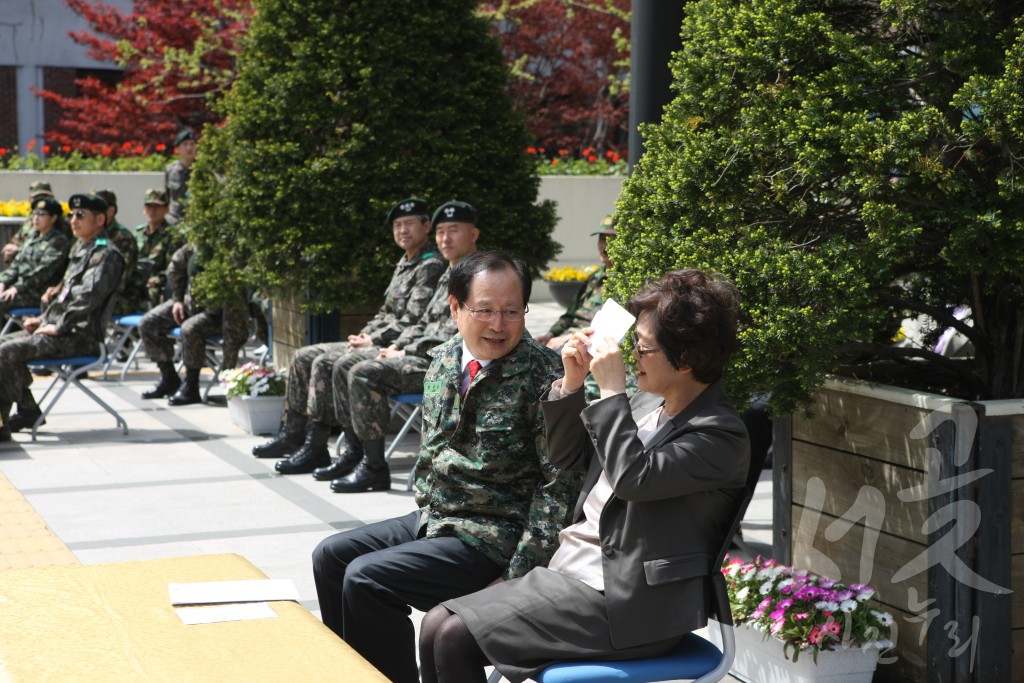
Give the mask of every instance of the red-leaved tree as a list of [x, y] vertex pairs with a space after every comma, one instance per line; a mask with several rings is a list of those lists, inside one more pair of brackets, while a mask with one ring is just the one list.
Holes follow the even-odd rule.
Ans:
[[120, 67], [124, 76], [114, 87], [91, 76], [76, 81], [80, 93], [71, 97], [43, 89], [37, 95], [59, 106], [61, 117], [46, 133], [48, 145], [91, 153], [114, 150], [114, 154], [140, 154], [164, 149], [181, 126], [199, 127], [218, 118], [209, 106], [212, 99], [229, 87], [234, 77], [234, 61], [252, 12], [250, 0], [135, 0], [133, 13], [125, 14], [113, 6], [89, 0], [65, 0], [69, 7], [88, 21], [93, 31], [71, 32], [72, 39], [88, 47], [89, 56]]

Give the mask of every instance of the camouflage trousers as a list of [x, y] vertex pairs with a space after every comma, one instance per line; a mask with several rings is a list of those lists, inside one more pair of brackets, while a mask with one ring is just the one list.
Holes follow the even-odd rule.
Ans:
[[29, 335], [22, 332], [0, 338], [0, 404], [34, 405], [35, 401], [29, 388], [32, 382], [32, 376], [25, 363], [33, 359], [96, 355], [99, 351], [99, 343], [82, 335], [69, 335], [53, 336], [38, 334]]
[[5, 321], [7, 317], [6, 312], [12, 309], [23, 308], [42, 308], [40, 300], [42, 292], [36, 290], [19, 287], [16, 295], [13, 300], [0, 300], [0, 321]]
[[412, 356], [399, 358], [373, 359], [360, 361], [348, 370], [348, 399], [350, 404], [351, 426], [357, 436], [362, 440], [381, 439], [385, 437], [390, 417], [389, 396], [405, 393], [422, 393], [425, 374], [431, 359]]
[[[236, 367], [239, 351], [249, 336], [249, 322], [247, 312], [224, 307], [212, 310], [193, 312], [186, 307], [186, 318], [181, 325], [182, 359], [186, 368], [200, 369], [206, 365], [206, 337], [217, 334], [223, 334], [223, 356], [222, 369]], [[177, 324], [174, 320], [172, 312], [174, 301], [167, 301], [147, 312], [141, 320], [139, 329], [144, 349], [151, 360], [158, 362], [173, 360], [175, 341], [167, 335]]]
[[375, 347], [364, 349], [350, 349], [347, 342], [329, 342], [302, 347], [295, 353], [289, 366], [286, 395], [286, 407], [283, 428], [286, 433], [304, 433], [308, 419], [334, 427], [341, 425], [331, 374], [336, 362], [351, 355], [356, 356], [358, 360], [375, 357], [380, 351]]

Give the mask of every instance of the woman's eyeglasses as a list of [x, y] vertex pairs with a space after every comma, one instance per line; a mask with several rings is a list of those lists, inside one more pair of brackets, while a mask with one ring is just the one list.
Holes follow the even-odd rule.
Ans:
[[631, 332], [631, 338], [634, 352], [637, 356], [642, 358], [643, 356], [661, 351], [661, 348], [645, 347], [641, 346], [637, 332]]

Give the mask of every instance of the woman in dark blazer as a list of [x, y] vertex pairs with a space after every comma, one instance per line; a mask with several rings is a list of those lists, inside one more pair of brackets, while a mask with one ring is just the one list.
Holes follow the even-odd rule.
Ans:
[[[562, 349], [564, 377], [554, 383], [543, 404], [550, 460], [556, 467], [587, 472], [571, 524], [560, 533], [560, 545], [547, 568], [536, 568], [525, 576], [437, 606], [423, 618], [420, 641], [421, 676], [424, 683], [485, 681], [484, 666], [493, 663], [510, 682], [524, 681], [557, 661], [653, 657], [671, 649], [683, 634], [706, 625], [708, 576], [743, 492], [750, 451], [745, 427], [719, 384], [724, 366], [736, 343], [738, 295], [733, 283], [692, 270], [670, 272], [638, 293], [626, 306], [637, 318], [634, 346], [640, 393], [627, 400], [625, 367], [615, 339], [594, 340], [592, 329], [576, 333]], [[582, 385], [589, 371], [601, 390], [601, 399], [585, 408]]]

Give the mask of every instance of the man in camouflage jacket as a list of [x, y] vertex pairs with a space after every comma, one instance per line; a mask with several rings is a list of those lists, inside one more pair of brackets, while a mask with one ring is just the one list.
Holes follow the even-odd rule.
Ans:
[[179, 157], [165, 168], [165, 187], [169, 203], [169, 219], [174, 225], [183, 221], [186, 215], [188, 203], [190, 197], [189, 188], [191, 168], [197, 154], [197, 141], [193, 128], [185, 127], [175, 136], [174, 145]]
[[431, 352], [433, 360], [425, 377], [423, 439], [416, 467], [416, 512], [331, 536], [319, 544], [313, 555], [314, 577], [324, 623], [391, 680], [401, 683], [418, 681], [410, 607], [425, 612], [442, 601], [477, 591], [497, 579], [520, 577], [535, 566], [545, 565], [557, 546], [558, 536], [581, 488], [578, 476], [559, 473], [548, 463], [545, 428], [538, 400], [561, 373], [559, 358], [523, 333], [531, 280], [525, 264], [499, 252], [478, 252], [461, 260], [452, 270], [449, 283], [450, 306], [460, 334]]
[[152, 267], [147, 278], [143, 281], [139, 270], [129, 276], [128, 287], [145, 293], [145, 297], [151, 306], [156, 306], [163, 302], [167, 285], [167, 273], [171, 257], [182, 245], [182, 240], [166, 219], [169, 209], [166, 191], [155, 189], [148, 189], [144, 197], [144, 211], [147, 217], [147, 222], [135, 227], [135, 238], [138, 249], [140, 261], [145, 260], [152, 262]]
[[[162, 378], [154, 388], [141, 394], [144, 399], [168, 397], [168, 405], [177, 406], [198, 403], [202, 400], [199, 389], [200, 370], [206, 365], [206, 337], [217, 334], [223, 334], [223, 348], [222, 369], [233, 368], [237, 363], [239, 352], [249, 335], [249, 322], [247, 305], [242, 297], [213, 306], [201, 307], [192, 295], [193, 280], [202, 270], [202, 258], [193, 244], [185, 244], [173, 254], [167, 273], [172, 299], [146, 312], [139, 326], [143, 346], [149, 358], [157, 363]], [[174, 327], [181, 327], [182, 358], [186, 374], [183, 382], [174, 368], [174, 341], [168, 336]]]
[[331, 464], [327, 443], [331, 428], [350, 424], [346, 402], [339, 405], [333, 381], [336, 372], [340, 376], [358, 361], [376, 357], [380, 349], [391, 344], [405, 327], [413, 324], [423, 315], [446, 264], [429, 243], [430, 223], [425, 200], [412, 198], [398, 203], [389, 211], [387, 225], [392, 228], [396, 243], [406, 251], [397, 264], [380, 310], [358, 334], [349, 336], [346, 342], [324, 343], [303, 347], [293, 356], [288, 373], [285, 411], [281, 433], [277, 438], [255, 447], [252, 453], [257, 457], [288, 457], [275, 464], [275, 469], [282, 474], [303, 474]]
[[68, 262], [70, 241], [58, 227], [63, 211], [58, 201], [51, 197], [41, 196], [36, 199], [32, 206], [33, 237], [20, 247], [9, 267], [0, 273], [0, 319], [5, 312], [15, 308], [39, 307], [44, 290], [61, 280]]
[[[33, 378], [24, 363], [30, 359], [97, 355], [105, 335], [105, 325], [124, 267], [124, 258], [111, 243], [106, 234], [105, 201], [95, 195], [78, 194], [70, 198], [72, 230], [80, 242], [72, 257], [64, 279], [63, 288], [46, 307], [39, 318], [29, 318], [23, 322], [24, 332], [0, 345], [0, 433], [0, 440], [11, 440], [10, 431], [31, 426], [41, 413], [29, 387]], [[11, 406], [16, 403], [19, 413], [9, 422]]]
[[337, 373], [340, 364], [335, 365], [334, 385], [339, 405], [347, 406], [343, 414], [349, 415], [351, 422], [344, 424], [346, 449], [334, 464], [313, 471], [314, 479], [331, 481], [332, 491], [343, 493], [390, 489], [390, 471], [384, 456], [385, 431], [390, 420], [389, 395], [423, 392], [423, 379], [430, 362], [429, 351], [452, 337], [457, 330], [451, 315], [447, 289], [451, 268], [475, 250], [479, 232], [474, 208], [465, 202], [451, 201], [441, 206], [433, 215], [436, 245], [449, 263], [449, 268], [442, 274], [432, 298], [420, 320], [404, 329], [397, 339], [374, 359], [363, 360], [351, 366], [346, 375]]
[[141, 295], [127, 288], [132, 276], [136, 273], [139, 254], [135, 238], [132, 232], [116, 219], [118, 208], [116, 194], [110, 189], [96, 190], [96, 195], [104, 199], [108, 205], [107, 213], [108, 221], [107, 234], [117, 249], [121, 252], [125, 259], [125, 270], [119, 287], [117, 301], [114, 312], [117, 316], [140, 312], [142, 308]]

